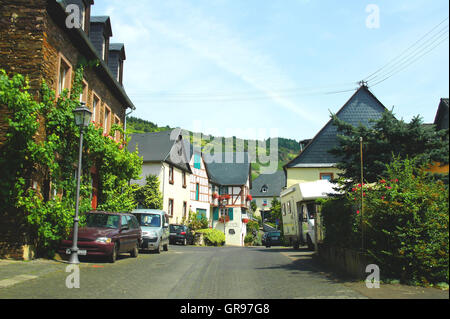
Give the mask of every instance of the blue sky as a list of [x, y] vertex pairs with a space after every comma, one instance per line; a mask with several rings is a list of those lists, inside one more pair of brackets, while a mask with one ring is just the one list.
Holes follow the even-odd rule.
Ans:
[[[124, 69], [124, 87], [137, 109], [132, 115], [164, 126], [179, 127], [211, 134], [249, 138], [285, 137], [298, 140], [311, 138], [328, 122], [330, 112], [336, 112], [352, 95], [357, 83], [400, 54], [448, 16], [448, 0], [345, 1], [285, 0], [130, 0], [96, 0], [91, 15], [107, 15], [111, 17], [113, 36], [111, 42], [124, 42], [127, 58]], [[387, 108], [393, 108], [397, 117], [409, 121], [414, 115], [421, 115], [426, 123], [433, 123], [440, 98], [449, 96], [449, 39], [404, 70], [370, 89]], [[367, 28], [366, 21], [371, 12], [365, 12], [368, 4], [375, 4], [379, 9], [379, 28]], [[349, 91], [344, 93], [326, 94], [336, 91]], [[448, 19], [440, 27], [448, 26]]]

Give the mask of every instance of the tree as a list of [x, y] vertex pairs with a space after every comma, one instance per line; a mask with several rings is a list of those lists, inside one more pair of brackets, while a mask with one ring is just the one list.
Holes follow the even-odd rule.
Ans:
[[137, 188], [134, 193], [134, 196], [139, 207], [150, 209], [163, 209], [163, 198], [159, 188], [160, 184], [158, 176], [149, 174], [151, 175], [146, 176], [146, 184], [143, 186]]
[[378, 177], [386, 174], [386, 164], [391, 163], [394, 157], [404, 158], [416, 158], [418, 166], [425, 167], [433, 162], [438, 162], [442, 164], [449, 164], [449, 130], [436, 131], [435, 126], [424, 125], [420, 116], [414, 117], [409, 124], [401, 120], [397, 120], [391, 111], [385, 111], [379, 120], [374, 121], [372, 127], [359, 126], [355, 127], [342, 121], [335, 115], [331, 115], [333, 123], [337, 128], [339, 133], [338, 137], [339, 145], [328, 152], [341, 158], [336, 167], [344, 171], [340, 175], [345, 181], [348, 190], [355, 181], [359, 181], [361, 176], [360, 155], [360, 137], [363, 137], [363, 158], [364, 180], [369, 183], [377, 181]]

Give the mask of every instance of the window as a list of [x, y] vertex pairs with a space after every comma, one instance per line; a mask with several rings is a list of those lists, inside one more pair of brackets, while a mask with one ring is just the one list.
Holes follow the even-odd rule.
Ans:
[[186, 173], [184, 170], [182, 173], [182, 182], [183, 188], [186, 188], [187, 187], [186, 180]]
[[[121, 134], [120, 131], [117, 130], [115, 133], [115, 141], [118, 142], [119, 142], [120, 138], [121, 138]], [[120, 125], [120, 119], [116, 116], [114, 116], [114, 124], [118, 125], [119, 127]]]
[[235, 234], [235, 230], [233, 229], [229, 229], [229, 235], [234, 235]]
[[282, 211], [283, 215], [286, 215], [286, 206], [285, 202], [282, 206]]
[[93, 97], [92, 106], [93, 106], [92, 110], [93, 112], [92, 116], [92, 120], [94, 123], [97, 119], [97, 116], [98, 110], [100, 106], [100, 100], [96, 94], [94, 93], [93, 92]]
[[201, 156], [198, 154], [194, 154], [194, 168], [199, 169], [201, 169]]
[[69, 62], [61, 55], [59, 61], [60, 64], [58, 76], [58, 86], [57, 90], [58, 96], [66, 89], [68, 90], [70, 89], [71, 81], [71, 67]]
[[261, 189], [262, 194], [263, 193], [266, 193], [268, 190], [268, 186], [267, 185], [263, 185]]
[[334, 176], [333, 177], [333, 173], [320, 173], [320, 179], [323, 180], [327, 180], [331, 181], [332, 180]]
[[88, 85], [86, 81], [84, 80], [83, 79], [82, 86], [82, 92], [80, 94], [80, 102], [83, 102], [87, 104], [88, 90]]
[[187, 216], [187, 202], [184, 201], [183, 204], [183, 212], [182, 210], [183, 216], [181, 217], [186, 218]]
[[199, 187], [200, 189], [199, 183], [196, 183], [196, 187], [195, 200], [198, 201], [199, 199]]
[[287, 203], [287, 213], [290, 214], [291, 214], [291, 205], [289, 200]]
[[128, 227], [128, 219], [126, 217], [128, 216], [123, 216], [125, 215], [121, 216], [121, 228], [126, 227]]
[[105, 110], [104, 119], [103, 128], [104, 126], [103, 133], [104, 135], [109, 133], [110, 128], [110, 124], [111, 112], [109, 108], [110, 107], [105, 106]]
[[174, 201], [173, 199], [169, 199], [168, 206], [168, 212], [169, 216], [173, 216], [173, 207]]
[[174, 170], [173, 166], [170, 166], [169, 169], [169, 182], [170, 184], [174, 184]]

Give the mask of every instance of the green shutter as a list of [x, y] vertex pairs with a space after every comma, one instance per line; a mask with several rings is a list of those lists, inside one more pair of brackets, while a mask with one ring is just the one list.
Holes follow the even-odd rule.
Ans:
[[214, 207], [213, 210], [213, 220], [218, 220], [219, 218], [219, 209], [218, 207]]
[[228, 214], [231, 222], [232, 219], [233, 221], [233, 208], [229, 208]]

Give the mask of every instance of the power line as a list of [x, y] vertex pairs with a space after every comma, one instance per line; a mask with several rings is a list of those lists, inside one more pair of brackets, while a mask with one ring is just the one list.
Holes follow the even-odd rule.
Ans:
[[[366, 81], [370, 81], [368, 80], [372, 78], [377, 74], [395, 62], [399, 59], [402, 59], [404, 54], [406, 53], [413, 48], [425, 38], [435, 30], [446, 21], [450, 18], [448, 17], [447, 17], [420, 38], [400, 54], [394, 58], [392, 59], [387, 63], [365, 78], [363, 79]], [[421, 47], [424, 44], [422, 43]]]
[[383, 79], [371, 85], [372, 87], [377, 85], [385, 81], [393, 76], [398, 73], [402, 71], [411, 65], [424, 56], [429, 53], [441, 44], [446, 41], [449, 37], [448, 34], [444, 39], [427, 51], [421, 55], [399, 70], [389, 75]]
[[415, 61], [415, 57], [419, 56], [423, 52], [427, 50], [431, 47], [433, 48], [437, 47], [434, 44], [447, 36], [448, 38], [448, 26], [446, 26], [444, 30], [443, 28], [439, 33], [435, 35], [431, 38], [426, 41], [426, 44], [422, 45], [406, 56], [400, 61], [394, 65], [383, 72], [379, 73], [367, 81], [369, 82], [373, 82], [380, 78], [385, 77], [385, 76], [394, 72], [399, 69], [403, 69], [402, 67], [406, 64], [408, 64], [411, 60]]

